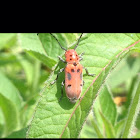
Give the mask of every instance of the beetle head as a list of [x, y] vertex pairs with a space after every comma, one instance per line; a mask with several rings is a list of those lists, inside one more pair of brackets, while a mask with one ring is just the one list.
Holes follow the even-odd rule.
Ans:
[[75, 63], [79, 62], [79, 58], [77, 52], [73, 49], [69, 50], [68, 49], [65, 53], [66, 62], [70, 63], [74, 63], [77, 62]]

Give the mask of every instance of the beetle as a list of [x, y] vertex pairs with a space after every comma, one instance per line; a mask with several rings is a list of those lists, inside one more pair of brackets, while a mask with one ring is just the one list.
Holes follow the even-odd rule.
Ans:
[[60, 70], [57, 75], [56, 79], [50, 84], [54, 84], [58, 78], [59, 74], [64, 71], [65, 71], [65, 79], [61, 84], [61, 92], [62, 96], [61, 96], [59, 101], [60, 101], [63, 95], [63, 87], [65, 84], [65, 88], [66, 94], [71, 103], [75, 103], [80, 97], [82, 90], [83, 84], [84, 86], [83, 75], [83, 69], [85, 69], [87, 75], [89, 76], [93, 76], [96, 74], [90, 74], [87, 69], [80, 64], [80, 61], [83, 59], [82, 56], [85, 53], [81, 53], [79, 56], [76, 51], [75, 51], [78, 46], [78, 45], [83, 34], [83, 32], [80, 36], [78, 40], [74, 49], [67, 50], [63, 47], [62, 46], [56, 37], [51, 33], [50, 33], [55, 39], [58, 43], [61, 48], [65, 51], [65, 60], [63, 60], [59, 55], [58, 57], [60, 58], [58, 59], [67, 64], [66, 65], [65, 68], [60, 69]]

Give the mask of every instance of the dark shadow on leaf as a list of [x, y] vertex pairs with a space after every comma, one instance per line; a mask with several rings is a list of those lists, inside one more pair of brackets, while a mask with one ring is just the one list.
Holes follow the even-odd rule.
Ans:
[[[61, 72], [63, 73], [60, 73], [57, 80], [55, 84], [57, 85], [57, 91], [56, 96], [61, 107], [64, 109], [68, 110], [72, 108], [75, 104], [71, 103], [67, 97], [66, 94], [65, 90], [65, 86], [64, 84], [63, 91], [63, 96], [61, 100], [60, 99], [62, 94], [61, 93], [61, 83], [64, 81], [65, 77], [65, 72]], [[57, 70], [56, 69], [54, 73], [57, 74], [58, 74], [58, 73], [60, 69], [65, 67], [67, 65], [62, 62], [59, 62], [56, 68]]]
[[128, 66], [131, 68], [132, 68], [134, 63], [136, 59], [135, 57], [129, 56], [127, 59]]

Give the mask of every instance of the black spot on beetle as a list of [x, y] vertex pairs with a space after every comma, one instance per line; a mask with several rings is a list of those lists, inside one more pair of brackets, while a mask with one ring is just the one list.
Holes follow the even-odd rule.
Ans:
[[80, 72], [80, 69], [77, 69], [77, 72]]
[[74, 72], [74, 69], [71, 69], [71, 72]]
[[72, 64], [75, 66], [78, 64], [75, 62]]
[[71, 57], [70, 60], [72, 60]]
[[68, 80], [71, 80], [71, 74], [69, 73], [67, 73]]
[[83, 86], [81, 83], [80, 86]]
[[71, 87], [70, 83], [67, 87]]

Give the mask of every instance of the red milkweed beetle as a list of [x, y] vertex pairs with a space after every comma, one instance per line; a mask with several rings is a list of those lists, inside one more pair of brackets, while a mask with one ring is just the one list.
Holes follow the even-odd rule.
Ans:
[[84, 53], [78, 55], [76, 51], [75, 51], [78, 46], [80, 39], [81, 38], [83, 33], [81, 34], [75, 47], [74, 48], [74, 49], [67, 50], [63, 47], [61, 45], [57, 39], [54, 35], [50, 33], [55, 39], [63, 50], [65, 50], [65, 59], [67, 60], [63, 60], [59, 55], [59, 58], [62, 62], [67, 63], [65, 67], [65, 68], [60, 69], [60, 70], [57, 75], [56, 79], [50, 84], [54, 84], [58, 78], [58, 75], [65, 70], [65, 80], [62, 82], [61, 87], [61, 91], [62, 95], [60, 99], [62, 98], [63, 94], [63, 87], [65, 83], [65, 88], [66, 94], [71, 103], [75, 103], [80, 97], [82, 91], [83, 83], [84, 85], [82, 70], [83, 72], [83, 67], [85, 70], [87, 75], [92, 76], [94, 76], [94, 74], [89, 74], [88, 70], [79, 63], [79, 61], [81, 61], [83, 59], [82, 56]]

